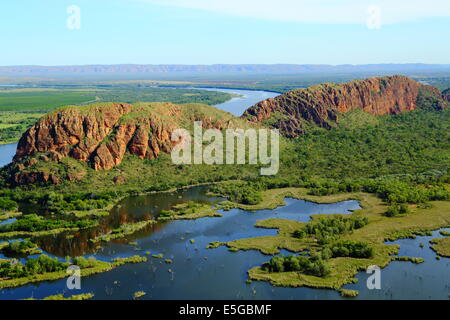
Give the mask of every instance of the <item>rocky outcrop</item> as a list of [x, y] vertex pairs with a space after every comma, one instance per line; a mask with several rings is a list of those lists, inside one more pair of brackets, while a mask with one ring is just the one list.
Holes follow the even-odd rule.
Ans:
[[332, 84], [323, 84], [304, 89], [295, 90], [271, 99], [263, 101], [248, 109], [242, 117], [253, 122], [262, 122], [278, 129], [286, 136], [295, 137], [305, 132], [306, 128], [312, 124], [325, 128], [330, 128], [336, 125], [339, 119], [339, 115], [356, 109], [361, 109], [374, 115], [395, 114], [416, 109], [418, 97], [422, 89], [430, 94], [440, 97], [439, 89], [423, 85], [413, 80], [403, 76], [391, 76], [393, 77], [374, 78], [354, 81], [340, 85]]
[[[325, 84], [293, 91], [261, 102], [247, 110], [241, 119], [224, 112], [205, 105], [191, 104], [179, 106], [168, 103], [140, 103], [132, 105], [120, 103], [112, 103], [75, 107], [66, 107], [48, 114], [26, 132], [20, 140], [13, 164], [8, 169], [13, 184], [23, 185], [43, 182], [57, 184], [63, 181], [73, 181], [82, 180], [89, 172], [85, 163], [95, 170], [109, 170], [121, 164], [127, 153], [143, 159], [155, 159], [163, 152], [169, 153], [177, 142], [172, 142], [170, 138], [173, 131], [179, 128], [190, 129], [194, 121], [203, 121], [203, 128], [244, 128], [264, 125], [277, 128], [287, 137], [296, 137], [312, 125], [328, 128], [338, 125], [340, 115], [355, 109], [360, 109], [375, 115], [396, 114], [418, 108], [420, 104], [426, 104], [428, 108], [446, 108], [447, 106], [438, 89], [424, 85], [403, 76], [394, 76], [355, 81], [341, 85]], [[112, 181], [117, 184], [125, 183], [126, 177], [119, 175]]]
[[104, 104], [80, 107], [67, 107], [48, 114], [26, 132], [20, 140], [14, 160], [14, 165], [17, 170], [14, 176], [13, 183], [21, 185], [41, 182], [57, 184], [64, 180], [74, 181], [83, 179], [86, 173], [73, 170], [62, 178], [57, 174], [51, 174], [52, 170], [41, 170], [34, 167], [45, 162], [57, 163], [68, 157], [89, 164], [94, 170], [109, 170], [119, 165], [127, 154], [131, 154], [143, 159], [153, 159], [158, 157], [161, 152], [170, 153], [176, 143], [171, 141], [171, 134], [175, 130], [196, 121], [202, 121], [205, 128], [214, 128], [221, 129], [231, 126], [233, 121], [242, 121], [225, 112], [219, 113], [217, 119], [208, 115], [209, 106], [195, 105], [178, 106], [167, 103], [139, 104], [135, 105], [110, 103]]
[[88, 111], [75, 107], [71, 107], [63, 109], [58, 112], [54, 112], [47, 115], [32, 127], [24, 134], [19, 142], [17, 151], [14, 160], [17, 161], [25, 157], [41, 152], [48, 153], [59, 158], [70, 156], [78, 160], [87, 161], [92, 153], [96, 150], [100, 142], [102, 141], [112, 132], [120, 118], [132, 110], [131, 105], [123, 104], [109, 104], [94, 107]]
[[[126, 104], [107, 104], [84, 109], [80, 107], [69, 107], [48, 115], [27, 131], [19, 142], [14, 161], [19, 163], [23, 159], [39, 153], [47, 154], [52, 160], [59, 161], [65, 157], [70, 157], [80, 161], [89, 162], [95, 170], [108, 170], [120, 164], [124, 156], [128, 152], [142, 158], [152, 159], [158, 156], [161, 150], [169, 152], [171, 148], [170, 134], [174, 127], [173, 123], [163, 121], [154, 114], [149, 114], [140, 118], [135, 116], [124, 120], [124, 116], [143, 111]], [[45, 154], [39, 157], [47, 157]]]

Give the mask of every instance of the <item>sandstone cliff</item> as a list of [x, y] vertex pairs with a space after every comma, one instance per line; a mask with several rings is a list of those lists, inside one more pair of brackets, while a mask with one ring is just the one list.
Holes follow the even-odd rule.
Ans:
[[[194, 121], [202, 121], [204, 127], [221, 129], [234, 126], [234, 122], [244, 122], [229, 114], [205, 105], [189, 104], [180, 106], [167, 103], [144, 103], [132, 105], [108, 103], [97, 105], [78, 107], [67, 107], [48, 114], [27, 131], [20, 140], [14, 160], [14, 164], [18, 170], [14, 176], [14, 183], [23, 184], [39, 182], [60, 183], [62, 179], [56, 173], [33, 169], [38, 162], [61, 162], [65, 157], [88, 163], [94, 170], [109, 170], [120, 164], [127, 153], [134, 155], [142, 159], [153, 159], [158, 157], [161, 152], [169, 153], [175, 144], [171, 139], [171, 134], [175, 129], [182, 128], [188, 129]], [[83, 179], [84, 173], [74, 172], [63, 179], [74, 180]]]
[[416, 109], [418, 97], [422, 91], [440, 97], [439, 89], [423, 85], [411, 79], [401, 76], [391, 76], [393, 77], [374, 78], [354, 81], [340, 85], [332, 84], [323, 84], [304, 89], [295, 90], [271, 99], [263, 101], [248, 109], [242, 117], [253, 122], [261, 122], [281, 130], [284, 135], [290, 137], [295, 137], [305, 132], [307, 126], [313, 124], [325, 128], [330, 128], [336, 125], [339, 119], [339, 115], [355, 109], [361, 109], [374, 115], [395, 114]]

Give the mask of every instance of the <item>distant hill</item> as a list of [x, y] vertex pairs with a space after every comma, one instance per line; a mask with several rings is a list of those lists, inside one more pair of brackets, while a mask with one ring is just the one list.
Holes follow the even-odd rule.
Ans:
[[334, 73], [394, 73], [409, 74], [433, 72], [446, 72], [450, 71], [450, 64], [378, 64], [356, 65], [319, 65], [307, 64], [303, 65], [291, 64], [227, 64], [205, 65], [149, 65], [127, 64], [121, 64], [119, 65], [95, 65], [73, 66], [6, 66], [0, 67], [0, 75], [5, 76], [33, 76], [37, 77], [54, 76], [61, 77], [98, 75], [99, 76], [137, 75], [176, 74], [238, 73], [243, 74], [297, 74]]

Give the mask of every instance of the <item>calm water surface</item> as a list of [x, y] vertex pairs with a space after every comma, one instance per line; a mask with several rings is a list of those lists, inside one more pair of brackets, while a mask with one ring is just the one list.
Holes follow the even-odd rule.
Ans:
[[[224, 103], [216, 105], [214, 107], [231, 113], [237, 116], [241, 116], [246, 109], [260, 101], [277, 96], [280, 94], [271, 92], [263, 91], [256, 91], [246, 90], [230, 89], [208, 88], [195, 88], [198, 89], [213, 91], [217, 91], [240, 95], [239, 97], [236, 97]], [[9, 164], [16, 152], [17, 144], [10, 144], [6, 145], [0, 145], [0, 167]]]
[[[137, 254], [144, 255], [148, 252], [165, 255], [163, 260], [150, 257], [148, 262], [120, 267], [112, 271], [82, 279], [82, 291], [68, 292], [64, 280], [49, 282], [1, 291], [0, 299], [20, 299], [32, 296], [39, 298], [58, 293], [72, 294], [83, 292], [94, 292], [96, 299], [131, 299], [135, 291], [148, 292], [144, 299], [342, 299], [336, 291], [302, 288], [278, 288], [264, 282], [246, 283], [248, 269], [269, 261], [270, 257], [254, 251], [231, 253], [225, 247], [205, 249], [209, 243], [215, 241], [227, 241], [251, 237], [275, 235], [277, 230], [264, 229], [253, 227], [257, 221], [272, 218], [289, 219], [306, 222], [315, 214], [351, 214], [352, 210], [360, 208], [356, 201], [346, 201], [334, 204], [317, 204], [300, 200], [286, 198], [286, 205], [273, 210], [263, 210], [252, 212], [235, 209], [225, 213], [219, 218], [204, 218], [192, 221], [176, 221], [156, 224], [130, 237], [109, 243], [99, 248], [89, 243], [89, 236], [113, 228], [123, 223], [156, 217], [160, 211], [182, 202], [193, 200], [213, 204], [222, 199], [206, 197], [205, 193], [206, 187], [197, 187], [182, 191], [128, 198], [111, 211], [111, 216], [103, 219], [100, 227], [95, 230], [77, 233], [73, 239], [48, 237], [37, 240], [41, 248], [48, 254], [62, 258], [68, 255], [94, 256], [98, 259], [108, 261], [116, 257], [125, 257]], [[448, 299], [450, 276], [450, 259], [443, 258], [438, 262], [428, 243], [429, 239], [441, 236], [436, 231], [432, 237], [419, 237], [414, 240], [400, 240], [393, 243], [401, 245], [400, 255], [405, 255], [425, 258], [426, 262], [418, 265], [407, 262], [394, 262], [382, 271], [382, 290], [368, 290], [365, 285], [368, 275], [361, 273], [357, 276], [361, 282], [346, 287], [361, 291], [358, 299]], [[173, 259], [172, 265], [164, 263], [165, 258]], [[424, 248], [418, 247], [421, 242], [425, 244]], [[290, 254], [284, 249], [282, 254]]]
[[281, 94], [277, 93], [265, 91], [247, 90], [231, 89], [209, 88], [194, 88], [197, 89], [212, 91], [218, 91], [233, 94], [239, 95], [239, 97], [232, 98], [232, 99], [224, 103], [216, 105], [214, 107], [231, 113], [236, 116], [241, 116], [245, 110], [259, 102], [265, 100], [269, 98], [273, 98]]

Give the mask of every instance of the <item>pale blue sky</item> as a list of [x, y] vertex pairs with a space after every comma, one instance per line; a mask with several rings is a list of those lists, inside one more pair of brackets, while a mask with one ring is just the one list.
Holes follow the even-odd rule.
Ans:
[[[450, 6], [448, 0], [410, 1], [398, 0], [394, 7], [386, 0], [345, 0], [339, 1], [281, 0], [124, 0], [16, 0], [1, 2], [0, 7], [0, 26], [2, 33], [0, 40], [0, 65], [63, 65], [132, 63], [139, 64], [291, 63], [302, 64], [430, 63], [450, 63]], [[81, 10], [81, 30], [69, 30], [66, 24], [68, 16], [66, 10], [69, 5], [77, 5]], [[366, 10], [370, 4], [377, 5], [381, 12], [381, 28], [370, 30], [365, 23], [370, 13]]]

